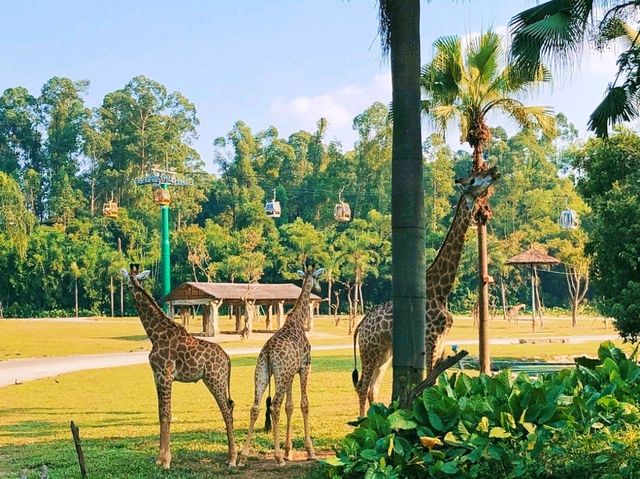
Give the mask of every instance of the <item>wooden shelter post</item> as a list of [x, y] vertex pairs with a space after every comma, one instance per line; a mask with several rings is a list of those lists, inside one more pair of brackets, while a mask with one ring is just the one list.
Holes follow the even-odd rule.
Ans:
[[284, 301], [278, 301], [277, 323], [277, 328], [280, 329], [284, 323]]

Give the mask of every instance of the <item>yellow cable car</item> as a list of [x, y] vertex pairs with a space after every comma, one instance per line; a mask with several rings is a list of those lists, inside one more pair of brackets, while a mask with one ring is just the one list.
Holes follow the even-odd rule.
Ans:
[[339, 194], [339, 202], [335, 205], [334, 210], [334, 219], [341, 223], [345, 223], [351, 221], [351, 210], [349, 204], [342, 200], [342, 189]]
[[116, 203], [113, 199], [111, 200], [106, 202], [103, 206], [103, 214], [105, 217], [114, 218], [114, 219], [118, 217], [118, 208], [117, 201]]
[[171, 201], [171, 197], [169, 191], [161, 188], [155, 188], [154, 191], [154, 202], [159, 205], [164, 206], [168, 206]]

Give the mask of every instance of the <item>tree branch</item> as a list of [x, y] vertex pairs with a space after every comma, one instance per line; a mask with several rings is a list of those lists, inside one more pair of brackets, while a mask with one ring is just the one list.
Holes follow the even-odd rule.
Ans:
[[436, 382], [441, 373], [458, 363], [463, 358], [468, 355], [468, 351], [462, 350], [453, 356], [449, 356], [445, 359], [439, 360], [424, 380], [415, 387], [410, 393], [411, 403], [426, 389], [433, 386]]

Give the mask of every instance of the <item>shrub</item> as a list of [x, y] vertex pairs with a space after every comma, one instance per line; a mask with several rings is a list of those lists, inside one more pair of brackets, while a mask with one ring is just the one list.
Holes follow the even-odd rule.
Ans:
[[[473, 378], [463, 374], [441, 375], [437, 384], [415, 400], [411, 409], [399, 409], [395, 403], [388, 407], [376, 403], [369, 409], [368, 414], [340, 444], [335, 457], [326, 461], [325, 477], [372, 478], [431, 477], [435, 478], [532, 477], [564, 477], [549, 475], [556, 456], [573, 456], [578, 451], [598, 451], [597, 445], [614, 435], [625, 434], [629, 426], [640, 424], [640, 413], [637, 406], [640, 395], [640, 370], [635, 361], [635, 352], [630, 359], [609, 341], [599, 347], [597, 360], [584, 358], [576, 359], [576, 368], [532, 379], [523, 373], [515, 377], [507, 369], [493, 377], [483, 375]], [[593, 460], [584, 473], [605, 467], [616, 453], [622, 461], [625, 446], [602, 454], [583, 453]], [[575, 479], [579, 467], [564, 468]]]

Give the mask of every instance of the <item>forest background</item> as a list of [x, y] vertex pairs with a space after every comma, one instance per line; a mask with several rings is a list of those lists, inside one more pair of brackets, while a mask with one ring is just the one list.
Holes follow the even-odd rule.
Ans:
[[[322, 307], [325, 313], [339, 301], [341, 312], [361, 312], [390, 298], [390, 221], [391, 121], [387, 105], [376, 102], [352, 120], [358, 138], [352, 149], [325, 137], [328, 121], [320, 117], [315, 131], [300, 130], [283, 139], [274, 125], [260, 132], [237, 120], [225, 136], [211, 140], [217, 173], [206, 172], [200, 153], [192, 147], [198, 124], [197, 107], [179, 92], [171, 92], [153, 79], [137, 75], [120, 90], [106, 94], [100, 106], [90, 107], [84, 100], [90, 82], [53, 77], [36, 93], [20, 87], [6, 89], [0, 97], [0, 298], [6, 318], [72, 315], [77, 305], [80, 315], [133, 314], [133, 307], [125, 296], [121, 312], [119, 270], [131, 261], [140, 263], [157, 277], [160, 256], [159, 211], [149, 186], [136, 186], [135, 179], [147, 175], [153, 166], [174, 170], [194, 184], [171, 189], [171, 277], [173, 286], [185, 281], [246, 282], [289, 282], [308, 256], [326, 268], [322, 296], [328, 300]], [[561, 259], [565, 265], [540, 273], [542, 296], [547, 307], [571, 308], [567, 277], [578, 275], [585, 282], [590, 268], [590, 257], [607, 238], [603, 217], [590, 213], [599, 193], [607, 192], [638, 150], [639, 137], [632, 130], [619, 130], [605, 149], [601, 140], [579, 141], [577, 131], [562, 113], [557, 115], [558, 137], [547, 141], [536, 130], [523, 130], [510, 137], [502, 127], [495, 128], [484, 158], [503, 174], [490, 201], [495, 214], [489, 229], [490, 272], [495, 280], [491, 290], [494, 305], [500, 310], [503, 290], [506, 304], [530, 303], [529, 271], [504, 265], [506, 259], [534, 245]], [[453, 151], [444, 139], [432, 134], [424, 143], [427, 238], [425, 246], [428, 260], [434, 258], [447, 232], [459, 196], [453, 180], [468, 176], [472, 158], [466, 150]], [[469, 312], [476, 301], [477, 282], [474, 228], [470, 228], [450, 306], [454, 312]], [[616, 170], [606, 161], [607, 182], [596, 182], [598, 158], [611, 156], [612, 148], [621, 154]], [[332, 211], [340, 196], [351, 206], [353, 218], [348, 224], [335, 222]], [[582, 222], [578, 229], [561, 229], [558, 219], [563, 209], [574, 209]], [[594, 306], [607, 289], [597, 272], [588, 297]], [[281, 218], [268, 218], [264, 204], [275, 195], [282, 208]], [[104, 217], [103, 205], [112, 199], [120, 206], [117, 218]], [[629, 206], [628, 197], [619, 200]]]

